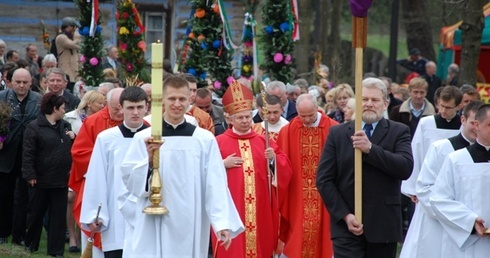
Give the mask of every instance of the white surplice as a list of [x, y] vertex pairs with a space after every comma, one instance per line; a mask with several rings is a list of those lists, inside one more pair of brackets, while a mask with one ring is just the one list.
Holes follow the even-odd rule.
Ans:
[[118, 198], [120, 192], [127, 192], [123, 183], [120, 168], [128, 148], [133, 138], [125, 138], [118, 126], [106, 130], [100, 133], [97, 137], [87, 171], [80, 220], [82, 226], [85, 230], [89, 230], [88, 225], [94, 221], [97, 211], [99, 203], [102, 205], [99, 218], [102, 223], [101, 231], [103, 251], [107, 251], [123, 249], [124, 245], [126, 227], [124, 219], [119, 209]]
[[442, 233], [443, 230], [439, 222], [436, 218], [429, 201], [429, 197], [431, 192], [431, 188], [435, 181], [445, 159], [448, 154], [454, 151], [452, 144], [448, 139], [443, 139], [435, 142], [431, 145], [427, 153], [418, 178], [416, 184], [416, 192], [419, 201], [415, 208], [414, 214], [409, 228], [400, 254], [400, 258], [406, 258], [427, 257], [434, 258], [441, 257]]
[[420, 119], [416, 130], [411, 142], [413, 158], [414, 162], [413, 169], [411, 176], [406, 180], [402, 181], [401, 190], [402, 193], [408, 196], [412, 195], [416, 195], [415, 185], [426, 154], [431, 144], [435, 141], [452, 137], [456, 135], [460, 132], [459, 130], [447, 129], [439, 129], [436, 125], [435, 116], [428, 116]]
[[432, 188], [432, 193], [430, 197], [430, 202], [436, 215], [444, 229], [442, 240], [442, 251], [441, 256], [447, 258], [485, 258], [490, 256], [490, 237], [480, 237], [476, 234], [471, 234], [474, 227], [475, 220], [478, 216], [484, 219], [486, 228], [490, 226], [490, 207], [489, 203], [490, 195], [490, 163], [474, 163], [470, 154], [465, 147], [448, 155]]
[[226, 174], [216, 140], [211, 133], [196, 126], [192, 136], [181, 136], [163, 137], [165, 142], [160, 149], [160, 173], [163, 186], [161, 191], [163, 198], [162, 205], [168, 208], [169, 213], [165, 215], [149, 215], [142, 213], [143, 209], [151, 204], [148, 199], [150, 192], [146, 190], [148, 182], [148, 156], [144, 139], [151, 136], [151, 128], [146, 129], [135, 135], [122, 165], [123, 180], [131, 194], [137, 197], [137, 205], [134, 221], [134, 230], [124, 249], [124, 257], [145, 258], [192, 258], [207, 257], [208, 251], [211, 225], [215, 232], [228, 229], [233, 237], [244, 231], [244, 227], [228, 190]]

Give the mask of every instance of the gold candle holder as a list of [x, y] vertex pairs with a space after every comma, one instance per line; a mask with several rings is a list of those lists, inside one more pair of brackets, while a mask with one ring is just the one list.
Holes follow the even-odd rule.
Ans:
[[[162, 127], [163, 83], [163, 45], [158, 39], [157, 43], [152, 43], [152, 61], [151, 63], [152, 67], [151, 71], [152, 81], [152, 92], [151, 96], [152, 100], [151, 106], [152, 114], [151, 134], [153, 139], [150, 143], [155, 143], [159, 144], [164, 142], [162, 139]], [[146, 207], [143, 211], [144, 213], [154, 215], [163, 215], [168, 214], [169, 210], [165, 207], [160, 205], [163, 199], [163, 195], [161, 194], [162, 182], [159, 171], [160, 161], [160, 150], [158, 149], [154, 151], [152, 159], [153, 161], [153, 169], [150, 181], [150, 189], [151, 193], [149, 198], [152, 205]]]

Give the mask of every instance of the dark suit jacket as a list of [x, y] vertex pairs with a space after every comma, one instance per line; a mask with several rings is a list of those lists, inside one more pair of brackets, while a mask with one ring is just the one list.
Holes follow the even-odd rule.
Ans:
[[16, 159], [21, 157], [21, 150], [18, 148], [22, 146], [24, 132], [28, 124], [40, 114], [38, 107], [42, 97], [37, 93], [30, 90], [27, 97], [27, 102], [24, 115], [22, 115], [19, 106], [19, 102], [13, 89], [8, 89], [0, 92], [0, 102], [9, 102], [13, 108], [12, 110], [10, 123], [9, 127], [10, 131], [4, 144], [2, 149], [0, 151], [0, 173], [8, 173], [12, 172]]
[[287, 113], [286, 120], [290, 121], [298, 115], [297, 112], [296, 107], [296, 103], [288, 99], [289, 100], [287, 100], [289, 104], [288, 106]]
[[[363, 154], [363, 199], [362, 204], [364, 236], [369, 243], [382, 243], [397, 242], [402, 240], [402, 223], [400, 201], [400, 192], [401, 180], [408, 179], [412, 171], [413, 163], [411, 148], [411, 141], [409, 128], [405, 125], [382, 118], [379, 122], [371, 137], [372, 147], [369, 154]], [[355, 238], [356, 236], [349, 232], [343, 217], [350, 213], [354, 214], [354, 151], [350, 137], [354, 134], [354, 121], [331, 127], [318, 167], [316, 183], [319, 192], [331, 216], [331, 238], [346, 237]]]
[[390, 115], [393, 108], [394, 107], [402, 104], [403, 102], [403, 101], [396, 98], [394, 96], [391, 92], [388, 96], [388, 97], [390, 100], [390, 102], [387, 109], [388, 115]]
[[69, 92], [69, 91], [65, 89], [63, 92], [63, 96], [65, 100], [65, 111], [66, 113], [72, 111], [76, 109], [80, 102], [80, 99], [74, 95]]

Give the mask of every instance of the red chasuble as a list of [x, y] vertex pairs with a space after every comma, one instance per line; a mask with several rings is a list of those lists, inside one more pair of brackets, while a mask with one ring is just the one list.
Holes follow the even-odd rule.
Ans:
[[240, 168], [227, 169], [228, 186], [236, 207], [245, 226], [245, 232], [236, 237], [227, 251], [216, 245], [216, 239], [213, 233], [213, 247], [216, 257], [232, 257], [236, 258], [249, 257], [271, 257], [276, 247], [278, 239], [279, 207], [284, 201], [285, 193], [289, 183], [291, 172], [289, 160], [273, 141], [269, 144], [276, 152], [276, 165], [278, 177], [278, 189], [271, 187], [272, 194], [269, 192], [268, 163], [265, 157], [265, 138], [252, 131], [244, 135], [239, 135], [228, 129], [225, 133], [217, 137], [218, 144], [223, 159], [232, 154], [242, 158], [244, 162]]
[[[104, 130], [117, 126], [124, 121], [115, 121], [110, 118], [108, 107], [108, 105], [98, 112], [86, 118], [73, 144], [71, 152], [72, 152], [72, 166], [69, 181], [69, 186], [77, 195], [73, 210], [75, 220], [79, 225], [83, 196], [83, 192], [85, 180], [84, 176], [87, 171], [89, 163], [97, 135]], [[100, 241], [100, 234], [96, 234], [94, 245], [101, 248]], [[90, 236], [90, 232], [85, 232], [86, 236]]]
[[290, 123], [281, 129], [277, 142], [278, 146], [283, 150], [290, 159], [293, 172], [285, 205], [285, 212], [281, 215], [287, 221], [281, 221], [281, 240], [285, 242], [284, 253], [288, 258], [304, 258], [309, 257], [314, 258], [332, 257], [333, 253], [333, 249], [330, 237], [330, 217], [322, 201], [315, 184], [317, 168], [323, 147], [326, 141], [330, 127], [338, 123], [321, 113], [320, 123], [318, 127], [304, 127], [299, 117], [294, 118]]
[[[265, 129], [263, 128], [261, 123], [256, 123], [252, 125], [252, 130], [256, 132], [257, 134], [265, 136]], [[279, 134], [278, 133], [269, 131], [269, 139], [272, 141], [276, 142]]]
[[192, 108], [185, 114], [192, 116], [197, 120], [199, 127], [200, 127], [209, 131], [214, 134], [215, 133], [214, 124], [212, 119], [210, 115], [206, 112], [195, 106], [190, 107]]

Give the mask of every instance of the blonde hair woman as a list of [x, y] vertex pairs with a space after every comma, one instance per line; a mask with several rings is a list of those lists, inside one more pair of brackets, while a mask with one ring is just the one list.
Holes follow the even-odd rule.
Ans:
[[349, 99], [354, 97], [354, 93], [351, 86], [349, 84], [343, 83], [338, 85], [334, 88], [334, 92], [333, 96], [337, 109], [334, 111], [328, 114], [329, 117], [340, 123], [344, 123], [344, 114], [343, 110], [346, 106]]
[[73, 132], [77, 135], [82, 124], [86, 117], [95, 113], [102, 109], [105, 105], [106, 101], [104, 95], [94, 90], [90, 91], [86, 92], [82, 98], [80, 103], [76, 109], [70, 112], [65, 114], [64, 120], [65, 120], [71, 124]]

